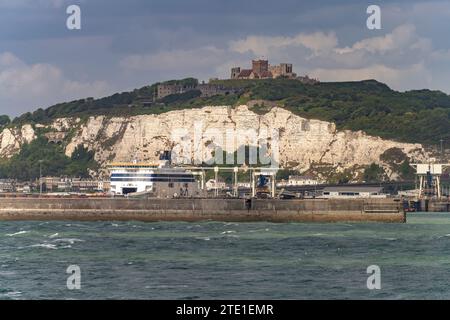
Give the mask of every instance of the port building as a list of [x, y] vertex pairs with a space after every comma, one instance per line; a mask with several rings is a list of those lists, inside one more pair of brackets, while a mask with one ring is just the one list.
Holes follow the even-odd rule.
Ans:
[[382, 192], [383, 187], [349, 186], [337, 186], [333, 187], [324, 187], [321, 198], [385, 198], [388, 196]]

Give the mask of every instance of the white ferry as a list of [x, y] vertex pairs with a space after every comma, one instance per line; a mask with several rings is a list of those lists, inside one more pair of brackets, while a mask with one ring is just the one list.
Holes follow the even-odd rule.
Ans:
[[158, 163], [140, 163], [136, 161], [130, 162], [118, 162], [109, 164], [111, 192], [116, 195], [123, 195], [145, 193], [152, 193], [158, 196], [172, 197], [175, 196], [193, 196], [199, 189], [199, 184], [195, 178], [194, 174], [185, 170], [173, 168], [167, 166], [168, 160], [163, 160]]

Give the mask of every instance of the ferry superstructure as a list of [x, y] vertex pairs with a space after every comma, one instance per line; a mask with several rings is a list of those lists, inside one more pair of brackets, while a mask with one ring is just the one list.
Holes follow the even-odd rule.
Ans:
[[108, 165], [110, 173], [111, 193], [118, 195], [125, 195], [133, 193], [150, 192], [154, 192], [158, 189], [173, 189], [172, 194], [179, 194], [187, 190], [189, 185], [197, 182], [193, 174], [182, 169], [166, 167], [164, 162], [158, 163], [120, 162], [116, 162]]

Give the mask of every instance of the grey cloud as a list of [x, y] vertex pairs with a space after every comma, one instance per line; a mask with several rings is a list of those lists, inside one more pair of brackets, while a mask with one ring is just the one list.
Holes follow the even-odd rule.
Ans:
[[[448, 38], [450, 3], [446, 0], [436, 1], [379, 0], [378, 4], [382, 7], [383, 30], [369, 31], [365, 26], [367, 4], [357, 0], [334, 1], [330, 0], [305, 1], [287, 0], [229, 0], [225, 1], [197, 0], [129, 0], [125, 1], [111, 0], [70, 1], [60, 0], [0, 0], [0, 54], [8, 52], [13, 56], [4, 56], [2, 60], [15, 59], [23, 67], [16, 67], [16, 76], [34, 75], [41, 82], [37, 87], [43, 90], [52, 86], [57, 86], [46, 95], [37, 95], [25, 90], [17, 97], [3, 90], [0, 99], [0, 113], [14, 114], [34, 109], [39, 106], [45, 107], [52, 103], [90, 95], [99, 96], [115, 91], [122, 91], [163, 80], [193, 76], [206, 80], [213, 76], [225, 77], [229, 75], [229, 67], [236, 65], [247, 66], [257, 55], [266, 55], [272, 63], [287, 61], [294, 62], [295, 72], [315, 74], [325, 80], [339, 80], [374, 77], [402, 90], [425, 87], [436, 88], [450, 92], [448, 53], [450, 46]], [[81, 4], [83, 21], [82, 31], [71, 32], [65, 28], [65, 6], [69, 3]], [[44, 70], [53, 77], [37, 77]], [[0, 69], [4, 78], [13, 74]], [[252, 47], [252, 40], [258, 46]], [[9, 84], [3, 81], [3, 88]]]

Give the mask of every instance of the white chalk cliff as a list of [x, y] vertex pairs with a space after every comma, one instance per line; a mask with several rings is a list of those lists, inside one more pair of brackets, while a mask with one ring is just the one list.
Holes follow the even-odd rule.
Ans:
[[[421, 160], [425, 159], [425, 152], [421, 144], [402, 143], [368, 135], [361, 131], [356, 132], [337, 130], [335, 124], [325, 121], [305, 119], [279, 107], [272, 108], [270, 112], [263, 115], [255, 114], [245, 105], [237, 107], [217, 106], [166, 112], [162, 114], [121, 117], [96, 116], [84, 121], [73, 118], [56, 119], [51, 125], [45, 125], [55, 131], [72, 131], [65, 146], [66, 155], [70, 156], [75, 148], [81, 144], [95, 152], [95, 158], [104, 167], [109, 161], [129, 161], [135, 158], [140, 161], [156, 160], [160, 150], [176, 150], [180, 154], [187, 154], [182, 145], [191, 145], [192, 155], [200, 153], [207, 159], [212, 150], [204, 147], [209, 144], [222, 145], [225, 150], [222, 139], [213, 139], [207, 133], [215, 129], [225, 134], [226, 129], [236, 131], [253, 129], [257, 132], [277, 130], [279, 134], [279, 158], [281, 167], [294, 167], [303, 172], [315, 165], [325, 165], [338, 171], [350, 168], [357, 168], [375, 163], [385, 166], [379, 157], [387, 150], [393, 148], [401, 149], [410, 159]], [[0, 134], [0, 157], [10, 157], [20, 150], [20, 146], [36, 138], [35, 128], [27, 124], [15, 129], [4, 129]], [[201, 136], [194, 139], [194, 126], [201, 127]], [[181, 136], [184, 140], [184, 144], [174, 137], [184, 132]], [[234, 148], [240, 147], [236, 143]]]

